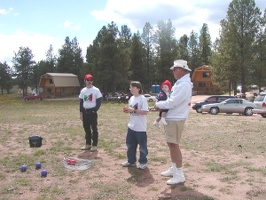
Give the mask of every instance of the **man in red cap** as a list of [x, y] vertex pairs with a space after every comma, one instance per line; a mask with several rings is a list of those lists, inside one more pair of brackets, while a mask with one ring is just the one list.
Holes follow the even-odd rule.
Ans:
[[[159, 94], [157, 96], [158, 101], [164, 101], [168, 99], [169, 98], [172, 86], [171, 82], [169, 80], [165, 80], [161, 85], [161, 90]], [[166, 125], [167, 125], [167, 123], [165, 119], [166, 114], [168, 110], [169, 109], [161, 109], [159, 113], [159, 115], [154, 122], [154, 126], [159, 126], [159, 122], [162, 121], [163, 124]]]
[[86, 74], [84, 78], [84, 82], [86, 86], [81, 91], [79, 96], [80, 100], [80, 118], [83, 122], [83, 126], [85, 133], [85, 135], [86, 145], [80, 149], [84, 150], [97, 151], [98, 139], [98, 129], [97, 124], [98, 124], [97, 120], [98, 116], [97, 112], [101, 105], [102, 99], [103, 99], [102, 95], [100, 91], [97, 87], [93, 86], [93, 76], [90, 74]]

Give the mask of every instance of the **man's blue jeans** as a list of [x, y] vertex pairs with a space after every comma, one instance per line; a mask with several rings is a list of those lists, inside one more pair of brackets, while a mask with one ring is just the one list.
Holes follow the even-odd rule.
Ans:
[[134, 131], [128, 128], [126, 139], [126, 144], [128, 149], [127, 152], [128, 161], [130, 164], [134, 164], [136, 161], [137, 160], [136, 157], [137, 146], [139, 145], [140, 156], [138, 161], [139, 161], [140, 164], [146, 164], [147, 162], [148, 149], [147, 148], [147, 136], [146, 132], [140, 132]]

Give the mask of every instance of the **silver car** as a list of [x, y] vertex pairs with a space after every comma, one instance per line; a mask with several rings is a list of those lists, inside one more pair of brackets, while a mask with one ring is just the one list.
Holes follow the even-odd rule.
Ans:
[[156, 96], [153, 96], [149, 94], [144, 94], [145, 97], [148, 102], [156, 102], [157, 101]]
[[251, 116], [253, 115], [253, 111], [252, 110], [255, 106], [253, 103], [247, 100], [238, 98], [231, 98], [229, 99], [228, 99], [219, 103], [210, 104], [204, 105], [200, 108], [202, 108], [202, 112], [207, 112], [211, 114], [216, 115], [219, 113], [225, 113], [229, 114], [236, 113], [243, 114], [247, 116]]
[[266, 118], [266, 92], [261, 92], [254, 100], [255, 108], [253, 109], [253, 113], [259, 114], [263, 117]]

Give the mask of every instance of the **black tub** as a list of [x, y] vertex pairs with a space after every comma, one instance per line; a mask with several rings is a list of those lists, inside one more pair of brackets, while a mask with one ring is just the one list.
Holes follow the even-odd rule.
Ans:
[[43, 138], [39, 136], [31, 136], [30, 135], [29, 140], [30, 147], [41, 147], [42, 145], [42, 140]]

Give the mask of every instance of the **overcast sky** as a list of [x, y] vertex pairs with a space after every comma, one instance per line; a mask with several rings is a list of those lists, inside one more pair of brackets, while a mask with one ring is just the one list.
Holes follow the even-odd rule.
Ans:
[[[126, 25], [130, 28], [132, 33], [141, 32], [146, 22], [149, 22], [152, 26], [156, 27], [158, 21], [162, 20], [166, 22], [170, 19], [176, 30], [176, 37], [177, 39], [184, 34], [190, 35], [192, 30], [199, 33], [203, 23], [207, 23], [212, 40], [219, 36], [220, 21], [226, 18], [227, 10], [231, 0], [139, 0], [129, 1], [127, 0], [62, 0], [0, 0], [0, 60], [2, 63], [6, 61], [12, 67], [12, 57], [14, 57], [14, 52], [18, 53], [19, 47], [29, 47], [34, 55], [34, 60], [38, 61], [45, 59], [45, 55], [51, 43], [53, 45], [55, 55], [64, 43], [65, 38], [69, 36], [71, 40], [75, 37], [77, 37], [79, 44], [83, 51], [83, 57], [86, 53], [86, 49], [92, 42], [95, 38], [99, 30], [113, 21], [119, 26]], [[266, 0], [256, 0], [256, 6], [262, 10], [266, 9]]]

